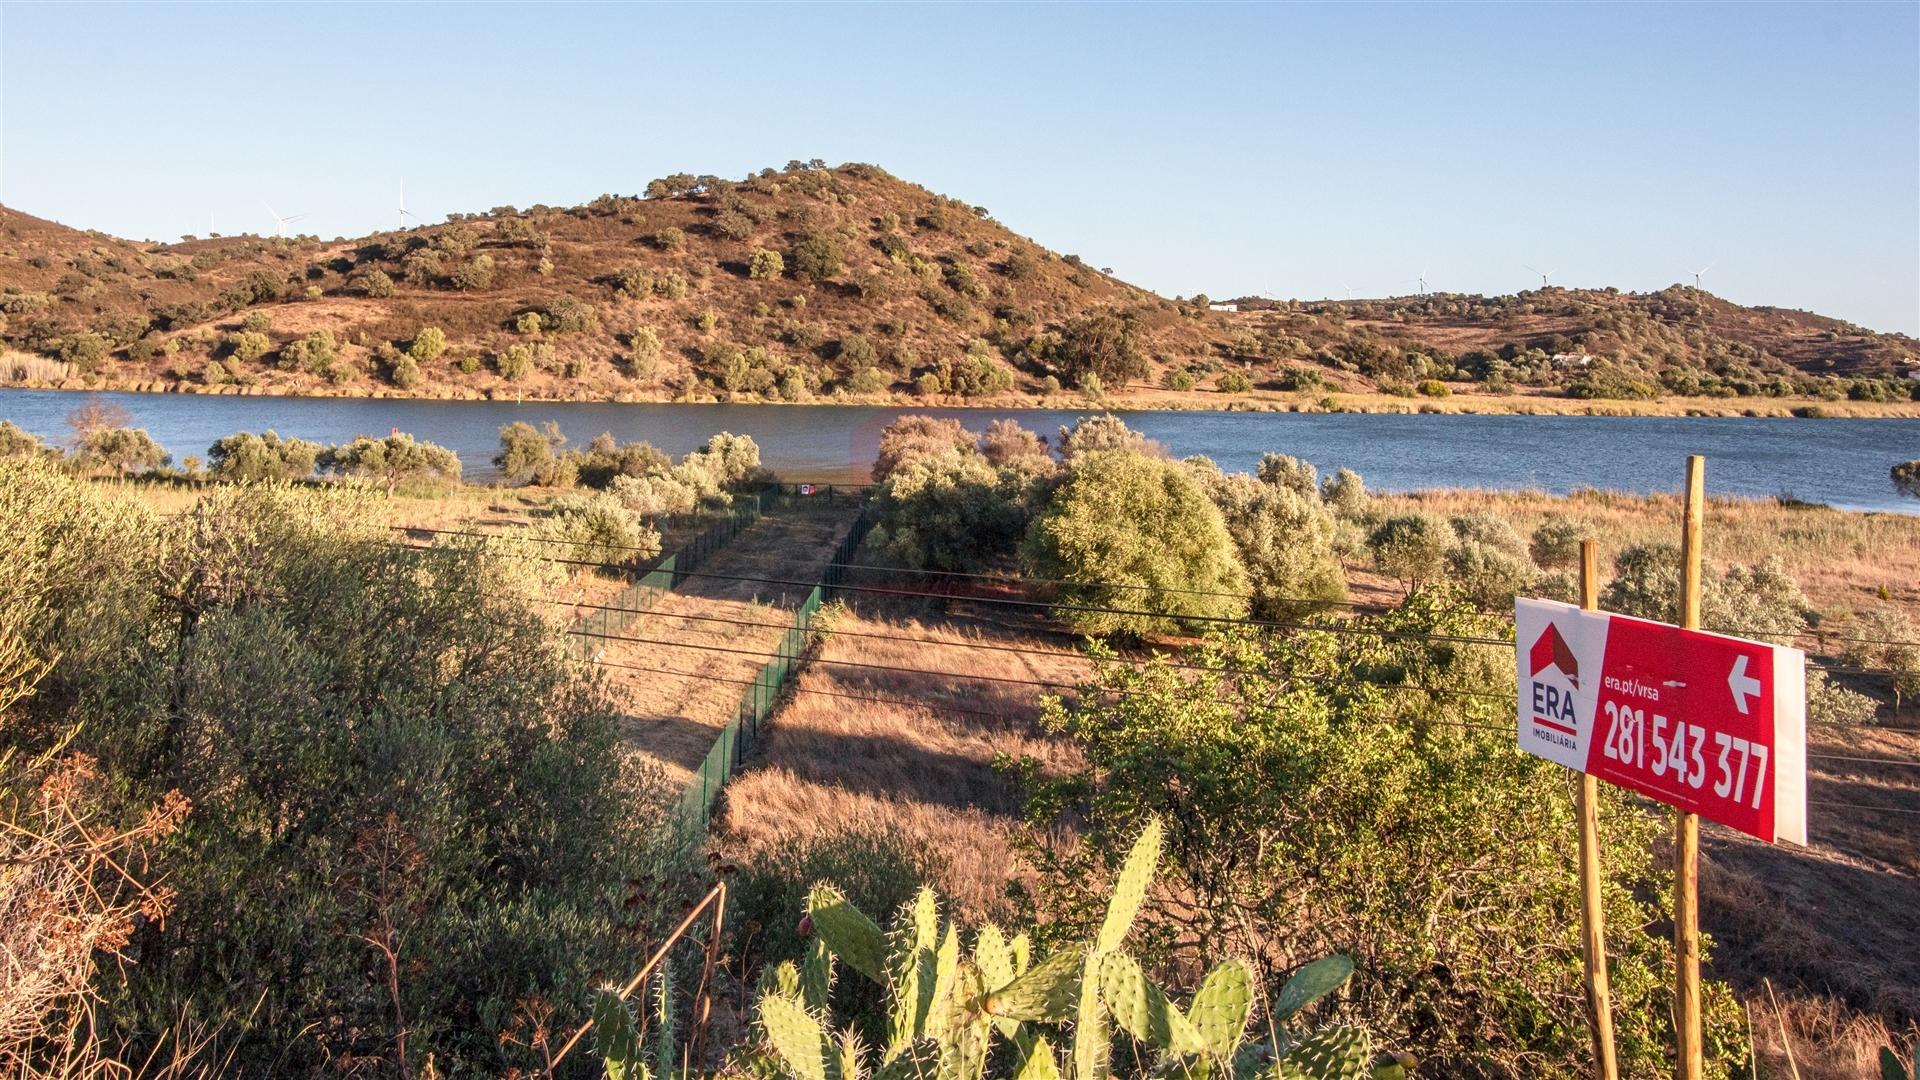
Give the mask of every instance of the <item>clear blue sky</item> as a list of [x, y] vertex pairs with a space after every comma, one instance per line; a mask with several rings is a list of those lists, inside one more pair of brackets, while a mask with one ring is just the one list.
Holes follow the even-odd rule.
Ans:
[[1324, 296], [1408, 293], [1424, 268], [1434, 289], [1506, 293], [1535, 283], [1526, 262], [1570, 285], [1660, 288], [1711, 262], [1707, 287], [1740, 302], [1811, 308], [1880, 329], [1920, 333], [1920, 3], [1794, 5], [994, 6], [26, 5], [0, 6], [0, 201], [28, 212], [136, 238], [273, 229], [265, 207], [311, 215], [297, 227], [330, 238], [390, 226], [403, 177], [409, 206], [427, 219], [504, 204], [571, 204], [678, 170], [734, 176], [796, 157], [870, 161], [936, 190], [986, 206], [1011, 228], [1166, 294]]

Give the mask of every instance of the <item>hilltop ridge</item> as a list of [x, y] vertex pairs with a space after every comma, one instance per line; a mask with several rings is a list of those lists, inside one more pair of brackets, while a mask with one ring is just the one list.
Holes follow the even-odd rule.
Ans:
[[1742, 307], [1683, 285], [1648, 294], [1550, 288], [1497, 298], [1451, 294], [1340, 302], [1240, 300], [1238, 311], [1215, 310], [1206, 297], [1164, 298], [1010, 231], [981, 208], [898, 179], [877, 166], [794, 162], [738, 181], [682, 174], [651, 181], [644, 195], [607, 195], [576, 207], [505, 207], [355, 239], [191, 237], [166, 245], [122, 240], [0, 208], [0, 384], [250, 393], [641, 400], [897, 401], [1008, 405], [1075, 400], [1196, 407], [1327, 407], [1418, 395], [1496, 409], [1671, 398], [1911, 402], [1920, 350], [1913, 339], [1796, 311]]

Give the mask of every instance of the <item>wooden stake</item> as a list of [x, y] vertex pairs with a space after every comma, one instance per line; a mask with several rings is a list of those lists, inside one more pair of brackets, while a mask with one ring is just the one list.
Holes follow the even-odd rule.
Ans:
[[[1677, 1080], [1701, 1080], [1703, 1047], [1700, 982], [1700, 944], [1698, 924], [1698, 866], [1699, 824], [1697, 815], [1683, 811], [1677, 813], [1675, 839], [1674, 930], [1676, 969], [1674, 1016], [1678, 1056], [1676, 1072]], [[1688, 457], [1682, 541], [1681, 626], [1689, 630], [1699, 629], [1702, 594], [1702, 549], [1704, 510], [1704, 457], [1696, 455]]]
[[[1596, 777], [1583, 772], [1579, 775], [1576, 805], [1579, 831], [1579, 861], [1582, 901], [1582, 937], [1587, 1011], [1594, 1045], [1595, 1076], [1600, 1080], [1617, 1080], [1618, 1072], [1610, 1010], [1610, 990], [1605, 935], [1597, 818], [1598, 791]], [[1597, 544], [1591, 539], [1581, 543], [1581, 607], [1590, 611], [1598, 609]]]

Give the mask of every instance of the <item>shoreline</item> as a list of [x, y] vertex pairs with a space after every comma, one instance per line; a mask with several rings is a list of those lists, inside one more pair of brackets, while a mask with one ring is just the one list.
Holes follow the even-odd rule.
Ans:
[[990, 399], [904, 394], [851, 395], [792, 402], [777, 399], [723, 400], [716, 397], [676, 398], [661, 394], [507, 394], [460, 388], [460, 392], [418, 393], [389, 388], [308, 388], [234, 385], [208, 386], [191, 382], [129, 379], [74, 385], [78, 381], [2, 383], [0, 389], [72, 394], [113, 393], [263, 398], [567, 404], [752, 405], [806, 407], [831, 406], [996, 411], [1011, 410], [1334, 414], [1799, 419], [1920, 419], [1920, 401], [1886, 403], [1804, 398], [1667, 398], [1648, 401], [1592, 400], [1537, 395], [1457, 395], [1445, 398], [1406, 398], [1374, 392], [1312, 395], [1269, 391], [1228, 396], [1217, 393], [1152, 389], [1122, 397], [1093, 398], [1082, 395], [1002, 395]]

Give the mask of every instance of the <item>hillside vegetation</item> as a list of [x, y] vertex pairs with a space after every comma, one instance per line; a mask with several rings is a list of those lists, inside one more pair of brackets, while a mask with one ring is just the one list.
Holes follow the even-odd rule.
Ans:
[[73, 229], [0, 207], [0, 383], [258, 393], [649, 400], [922, 400], [1014, 404], [1069, 396], [1131, 403], [1220, 407], [1264, 399], [1313, 408], [1384, 406], [1366, 396], [1468, 397], [1492, 408], [1523, 408], [1557, 399], [1766, 398], [1909, 402], [1915, 389], [1916, 342], [1805, 313], [1738, 306], [1684, 286], [1649, 294], [1550, 289], [1492, 298], [1448, 294], [1340, 303], [1241, 301], [1239, 312], [1214, 311], [1205, 297], [1165, 299], [1011, 232], [981, 208], [905, 182], [870, 164], [828, 168], [816, 160], [734, 181], [682, 174], [649, 182], [644, 196], [605, 195], [579, 207], [506, 207], [357, 239], [212, 237], [149, 245]]

